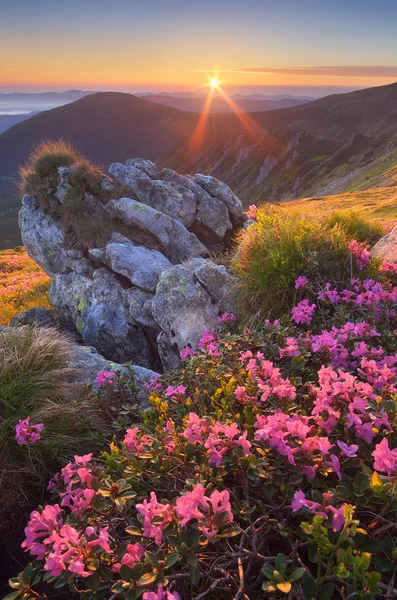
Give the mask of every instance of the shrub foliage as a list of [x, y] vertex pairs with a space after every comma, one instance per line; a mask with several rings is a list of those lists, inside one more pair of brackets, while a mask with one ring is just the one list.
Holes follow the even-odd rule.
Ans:
[[[321, 215], [301, 210], [289, 210], [283, 206], [265, 205], [257, 211], [257, 222], [239, 235], [237, 249], [231, 262], [239, 281], [238, 290], [240, 313], [244, 320], [253, 321], [272, 316], [277, 317], [292, 306], [295, 300], [294, 282], [299, 275], [304, 273], [320, 284], [327, 282], [341, 283], [350, 281], [352, 277], [358, 274], [359, 268], [352, 263], [349, 242], [353, 239], [371, 244], [377, 241], [383, 235], [383, 228], [380, 224], [348, 211], [340, 211]], [[373, 275], [373, 269], [368, 271], [368, 275]]]
[[[221, 598], [360, 599], [385, 598], [393, 585], [397, 556], [396, 538], [397, 424], [397, 346], [395, 337], [397, 290], [390, 283], [353, 279], [348, 286], [320, 285], [299, 273], [298, 304], [278, 321], [264, 323], [255, 331], [244, 330], [204, 332], [198, 353], [185, 349], [183, 370], [151, 382], [150, 409], [141, 413], [139, 423], [131, 407], [119, 406], [119, 424], [125, 427], [102, 456], [77, 456], [52, 480], [53, 502], [32, 513], [23, 546], [34, 560], [20, 576], [10, 581], [13, 591], [8, 600], [31, 598], [63, 591], [77, 592], [84, 598], [116, 598], [154, 600]], [[104, 377], [103, 385], [111, 387], [111, 378]]]

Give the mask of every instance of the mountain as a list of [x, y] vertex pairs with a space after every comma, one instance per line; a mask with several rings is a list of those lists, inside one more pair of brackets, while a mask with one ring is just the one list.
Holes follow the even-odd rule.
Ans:
[[[278, 201], [308, 196], [319, 196], [383, 186], [397, 185], [397, 84], [330, 96], [290, 108], [244, 114], [210, 114], [205, 117], [206, 125], [201, 147], [192, 146], [193, 135], [200, 116], [194, 113], [179, 110], [128, 94], [108, 92], [89, 95], [71, 104], [38, 114], [0, 134], [0, 191], [3, 177], [16, 177], [19, 164], [23, 163], [33, 145], [44, 139], [66, 138], [89, 158], [105, 167], [111, 162], [139, 156], [184, 173], [201, 172], [213, 175], [229, 184], [246, 204], [268, 200]], [[4, 205], [1, 198], [11, 200], [3, 193], [0, 198], [0, 212]], [[6, 188], [10, 190], [8, 178]]]
[[48, 110], [80, 99], [96, 92], [80, 90], [69, 90], [64, 92], [24, 93], [25, 92], [4, 93], [0, 93], [0, 114], [13, 113], [26, 113], [36, 111]]
[[104, 166], [115, 160], [120, 160], [136, 156], [158, 160], [192, 133], [197, 119], [196, 115], [153, 103], [129, 94], [109, 92], [105, 92], [87, 96], [75, 102], [39, 114], [17, 125], [0, 135], [0, 176], [17, 176], [18, 165], [24, 162], [33, 146], [44, 139], [64, 138], [72, 142], [80, 152]]
[[249, 130], [239, 121], [240, 127], [238, 132], [230, 127], [230, 115], [208, 115], [205, 144], [199, 153], [189, 152], [189, 141], [178, 147], [164, 159], [164, 163], [185, 172], [202, 171], [227, 182], [246, 203], [264, 200], [284, 200], [311, 195], [323, 195], [397, 184], [397, 84], [330, 96], [289, 109], [249, 114], [245, 120]]
[[33, 112], [32, 113], [16, 114], [0, 114], [0, 134], [15, 125], [37, 114]]
[[[233, 103], [239, 112], [253, 112], [273, 110], [304, 104], [307, 100], [288, 98], [276, 100], [266, 99], [261, 99], [239, 98]], [[152, 94], [144, 97], [149, 101], [154, 102], [175, 108], [179, 110], [194, 112], [202, 112], [205, 106], [206, 101], [206, 97], [182, 97], [162, 94], [158, 95]], [[222, 98], [214, 97], [207, 112], [216, 113], [230, 113], [234, 112], [228, 103]]]

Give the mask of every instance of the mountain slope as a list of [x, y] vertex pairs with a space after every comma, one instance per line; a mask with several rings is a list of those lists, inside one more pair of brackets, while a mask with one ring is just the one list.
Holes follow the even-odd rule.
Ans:
[[32, 117], [35, 113], [25, 113], [23, 114], [0, 114], [0, 134], [17, 124], [27, 119]]
[[37, 115], [17, 125], [0, 135], [0, 176], [16, 176], [18, 164], [24, 161], [33, 145], [44, 139], [66, 138], [93, 161], [106, 166], [113, 161], [139, 156], [153, 160], [179, 171], [209, 173], [227, 182], [246, 203], [263, 200], [281, 200], [312, 195], [322, 195], [397, 183], [397, 84], [326, 97], [295, 107], [247, 115], [209, 114], [202, 146], [192, 150], [192, 136], [199, 119], [199, 114], [185, 112], [126, 94], [109, 92], [92, 94], [70, 104]]
[[[268, 99], [262, 100], [254, 100], [245, 98], [235, 100], [235, 107], [241, 112], [257, 112], [273, 110], [292, 107], [306, 103], [309, 100], [304, 100], [291, 98], [287, 99], [275, 100]], [[144, 97], [149, 101], [175, 108], [179, 110], [193, 112], [200, 112], [204, 109], [206, 101], [206, 97], [178, 97], [161, 94], [159, 95], [151, 95]], [[214, 113], [232, 113], [233, 111], [229, 104], [222, 98], [217, 97], [212, 99], [211, 104], [207, 112]]]
[[71, 141], [78, 150], [97, 162], [106, 165], [110, 162], [136, 156], [157, 160], [179, 142], [185, 139], [192, 133], [196, 120], [195, 115], [152, 103], [129, 94], [106, 92], [87, 96], [75, 102], [39, 114], [17, 125], [0, 135], [0, 176], [13, 176], [17, 174], [18, 165], [25, 161], [32, 147], [44, 139], [55, 139], [61, 137]]

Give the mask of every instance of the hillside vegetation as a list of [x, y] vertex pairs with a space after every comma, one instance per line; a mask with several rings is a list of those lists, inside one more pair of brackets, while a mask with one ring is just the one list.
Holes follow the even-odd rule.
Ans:
[[36, 306], [45, 308], [50, 307], [50, 304], [47, 293], [49, 282], [49, 278], [36, 263], [28, 257], [23, 248], [17, 248], [13, 250], [0, 251], [0, 325], [7, 325], [12, 318], [18, 313]]
[[323, 196], [304, 198], [288, 201], [288, 208], [301, 210], [302, 209], [321, 213], [334, 210], [354, 210], [360, 212], [367, 217], [377, 220], [392, 222], [397, 221], [397, 187], [383, 187], [360, 191], [355, 191], [327, 196]]

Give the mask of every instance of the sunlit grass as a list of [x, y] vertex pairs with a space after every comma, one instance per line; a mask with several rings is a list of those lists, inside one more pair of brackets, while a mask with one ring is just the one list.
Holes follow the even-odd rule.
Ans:
[[0, 325], [7, 325], [12, 318], [18, 313], [36, 306], [46, 308], [50, 308], [50, 302], [48, 296], [48, 287], [50, 279], [34, 261], [29, 258], [24, 249], [20, 247], [14, 250], [6, 250], [0, 252]]

